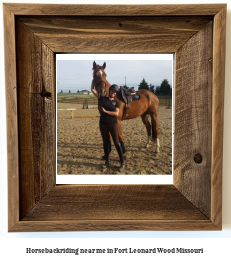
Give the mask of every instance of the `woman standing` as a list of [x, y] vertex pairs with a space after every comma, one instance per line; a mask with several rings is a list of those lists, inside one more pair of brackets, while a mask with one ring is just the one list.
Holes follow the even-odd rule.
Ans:
[[109, 89], [109, 97], [107, 97], [99, 96], [98, 92], [94, 89], [94, 81], [93, 79], [91, 86], [91, 90], [94, 95], [98, 98], [101, 103], [101, 107], [99, 108], [101, 112], [100, 121], [100, 128], [101, 134], [103, 141], [103, 145], [105, 156], [106, 161], [103, 167], [105, 169], [110, 166], [109, 154], [110, 138], [109, 133], [111, 134], [113, 141], [119, 155], [121, 164], [119, 170], [121, 172], [124, 170], [125, 166], [123, 154], [121, 145], [119, 141], [119, 132], [117, 118], [119, 114], [119, 103], [114, 98], [119, 90], [119, 87], [115, 84], [111, 85]]

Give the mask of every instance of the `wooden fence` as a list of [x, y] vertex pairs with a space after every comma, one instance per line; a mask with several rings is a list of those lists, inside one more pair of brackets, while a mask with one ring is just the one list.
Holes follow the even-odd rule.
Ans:
[[[57, 100], [58, 103], [69, 103], [82, 104], [83, 106], [83, 108], [92, 108], [89, 106], [93, 105], [93, 107], [97, 106], [98, 102], [99, 101], [95, 98], [81, 98], [71, 97], [61, 96], [63, 97], [58, 97]], [[172, 106], [172, 99], [159, 97], [159, 106], [163, 106], [170, 107]]]
[[98, 104], [98, 100], [95, 98], [82, 98], [81, 96], [81, 98], [73, 96], [61, 96], [57, 97], [57, 102], [60, 103], [68, 103], [83, 104], [84, 102], [88, 102], [90, 104], [96, 104], [96, 105]]

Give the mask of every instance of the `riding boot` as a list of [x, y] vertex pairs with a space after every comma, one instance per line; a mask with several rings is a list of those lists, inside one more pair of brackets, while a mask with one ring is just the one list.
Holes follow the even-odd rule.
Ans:
[[109, 167], [110, 166], [109, 153], [109, 146], [105, 145], [107, 146], [104, 146], [105, 159], [106, 161], [104, 165], [103, 164], [103, 169], [105, 169]]
[[119, 142], [116, 146], [117, 151], [120, 158], [120, 162], [121, 164], [119, 170], [121, 173], [124, 169], [125, 167], [125, 164], [123, 154], [122, 148], [120, 143]]
[[106, 164], [103, 164], [102, 168], [103, 166], [103, 169], [109, 168], [107, 167], [110, 167], [110, 162], [109, 158], [108, 158], [105, 163]]
[[[120, 142], [122, 148], [123, 154], [124, 154], [125, 154], [126, 150], [125, 149], [124, 142]], [[124, 160], [126, 161], [126, 156], [124, 155]]]
[[124, 144], [124, 142], [120, 142], [123, 153], [125, 153], [126, 152]]
[[[110, 155], [111, 149], [111, 139], [108, 144], [108, 152]], [[101, 158], [104, 160], [106, 160], [106, 155], [105, 155]]]

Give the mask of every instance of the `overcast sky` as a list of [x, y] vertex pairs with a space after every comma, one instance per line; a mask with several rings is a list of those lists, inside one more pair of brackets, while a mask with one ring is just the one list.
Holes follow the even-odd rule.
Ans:
[[[84, 57], [72, 55], [57, 55], [57, 92], [63, 91], [64, 92], [71, 90], [71, 92], [76, 92], [79, 90], [90, 90], [90, 85], [93, 78], [93, 61], [102, 66], [105, 61], [106, 63], [106, 67], [105, 71], [107, 75], [107, 80], [112, 84], [116, 84], [120, 86], [124, 85], [126, 80], [126, 84], [129, 88], [133, 86], [137, 90], [139, 85], [143, 78], [145, 79], [148, 84], [160, 85], [163, 79], [167, 79], [172, 86], [172, 56], [167, 56], [161, 60], [154, 58], [152, 60], [150, 55], [142, 56], [137, 56], [137, 59], [130, 56], [122, 56], [116, 55], [112, 56], [105, 56], [99, 55], [94, 57], [94, 55]], [[102, 60], [93, 58], [103, 58]], [[142, 60], [142, 58], [147, 59], [149, 60]], [[93, 59], [88, 59], [92, 56]]]

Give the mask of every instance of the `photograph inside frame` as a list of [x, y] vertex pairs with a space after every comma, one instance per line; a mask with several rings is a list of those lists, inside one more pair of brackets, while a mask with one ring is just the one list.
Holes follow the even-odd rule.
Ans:
[[57, 123], [57, 176], [94, 175], [119, 175], [137, 175], [148, 176], [152, 175], [165, 176], [172, 175], [173, 151], [173, 70], [173, 54], [149, 55], [94, 55], [96, 56], [70, 54], [66, 55], [59, 54], [56, 59]]

